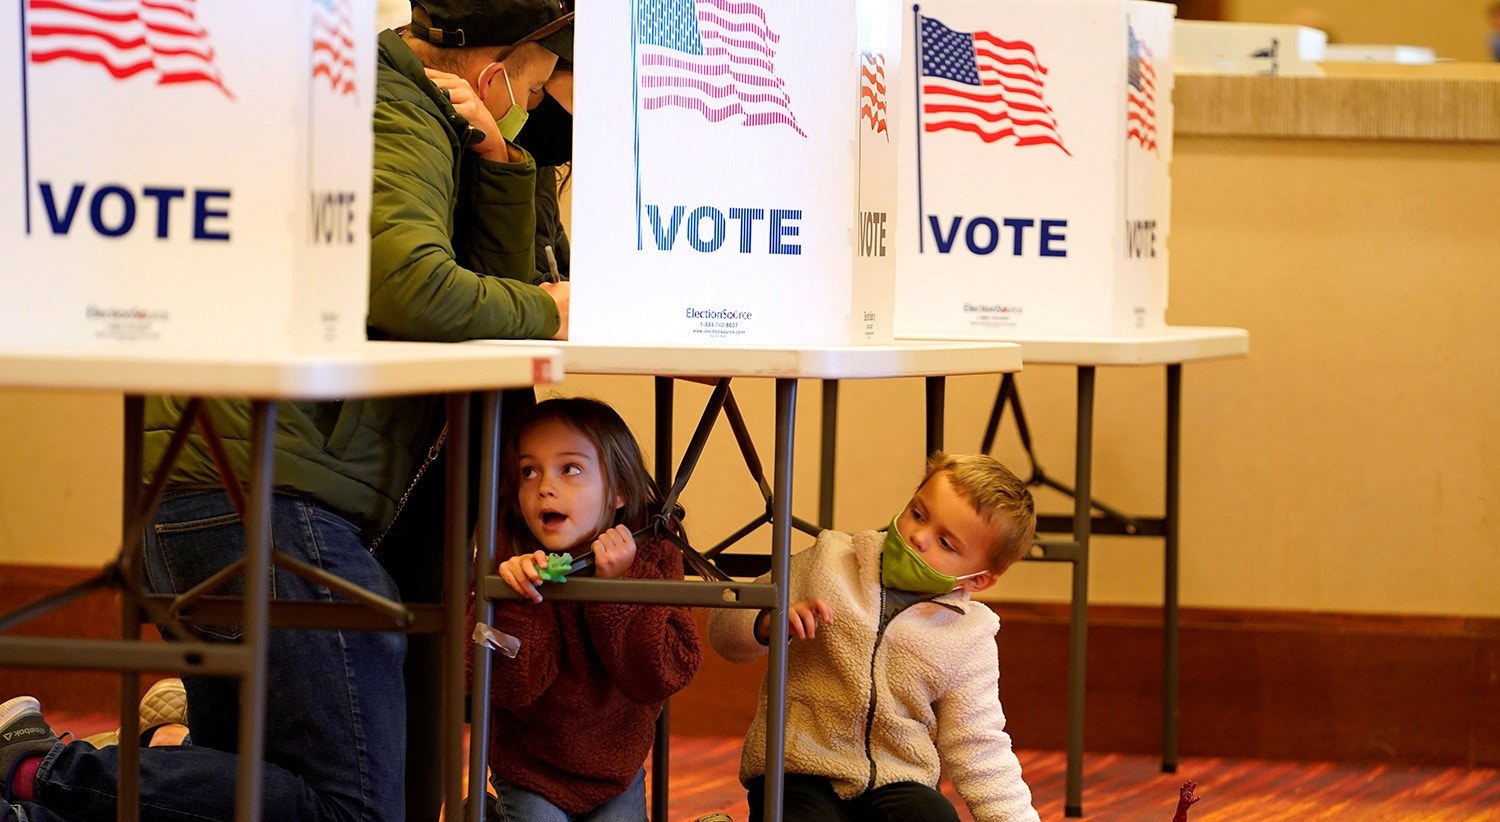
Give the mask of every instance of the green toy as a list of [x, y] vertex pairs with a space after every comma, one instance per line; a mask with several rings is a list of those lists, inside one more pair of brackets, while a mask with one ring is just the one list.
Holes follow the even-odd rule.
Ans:
[[548, 553], [546, 566], [538, 566], [538, 572], [543, 581], [550, 582], [567, 582], [567, 576], [573, 569], [573, 558], [570, 553]]

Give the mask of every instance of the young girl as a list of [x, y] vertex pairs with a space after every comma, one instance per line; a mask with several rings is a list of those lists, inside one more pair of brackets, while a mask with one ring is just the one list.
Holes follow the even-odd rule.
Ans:
[[545, 602], [538, 567], [545, 567], [548, 553], [594, 554], [595, 577], [681, 580], [684, 574], [681, 551], [665, 538], [644, 531], [638, 543], [632, 534], [646, 527], [662, 501], [629, 428], [610, 406], [592, 399], [568, 398], [542, 401], [521, 418], [506, 449], [499, 553], [515, 553], [500, 565], [499, 575], [529, 602], [497, 602], [493, 625], [521, 641], [519, 653], [512, 660], [496, 655], [492, 681], [489, 762], [501, 820], [646, 820], [644, 761], [653, 741], [654, 725], [664, 700], [692, 681], [702, 658], [691, 608], [603, 603]]

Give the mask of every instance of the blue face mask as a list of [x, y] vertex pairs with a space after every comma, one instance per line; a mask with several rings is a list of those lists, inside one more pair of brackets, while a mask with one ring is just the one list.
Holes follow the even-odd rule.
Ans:
[[930, 566], [904, 539], [897, 528], [898, 514], [890, 523], [882, 550], [882, 584], [889, 588], [923, 593], [942, 594], [955, 590], [959, 581], [983, 574], [983, 570], [957, 577], [941, 573]]

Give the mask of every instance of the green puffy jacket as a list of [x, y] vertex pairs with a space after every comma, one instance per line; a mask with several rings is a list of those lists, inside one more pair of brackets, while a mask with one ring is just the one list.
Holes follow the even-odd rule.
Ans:
[[[464, 149], [469, 125], [426, 78], [422, 64], [396, 33], [386, 31], [378, 39], [368, 332], [371, 338], [423, 341], [456, 341], [485, 338], [548, 338], [559, 329], [559, 312], [552, 298], [531, 283], [533, 264], [535, 166], [528, 155], [522, 163], [491, 163]], [[275, 490], [319, 500], [371, 533], [384, 528], [436, 430], [440, 404], [433, 397], [278, 403]], [[159, 462], [186, 401], [180, 398], [156, 397], [146, 403], [145, 470], [148, 478]], [[237, 401], [211, 401], [210, 408], [234, 466], [244, 473], [248, 464], [250, 404]], [[170, 477], [176, 488], [223, 486], [204, 441], [192, 435]]]

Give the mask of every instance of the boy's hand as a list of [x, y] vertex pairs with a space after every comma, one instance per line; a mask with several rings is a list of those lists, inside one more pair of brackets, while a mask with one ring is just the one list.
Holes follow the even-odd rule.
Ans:
[[816, 635], [819, 622], [832, 623], [834, 619], [833, 611], [830, 605], [818, 598], [811, 598], [791, 605], [788, 609], [788, 625], [790, 636], [801, 639], [813, 639]]
[[606, 530], [599, 535], [592, 544], [595, 564], [595, 577], [600, 578], [618, 578], [624, 575], [632, 565], [636, 554], [637, 545], [629, 528], [622, 524]]
[[499, 564], [498, 575], [517, 593], [536, 602], [541, 602], [543, 598], [537, 587], [543, 582], [538, 569], [547, 566], [547, 555], [539, 550], [529, 554], [514, 556]]

